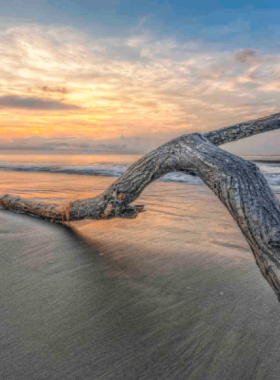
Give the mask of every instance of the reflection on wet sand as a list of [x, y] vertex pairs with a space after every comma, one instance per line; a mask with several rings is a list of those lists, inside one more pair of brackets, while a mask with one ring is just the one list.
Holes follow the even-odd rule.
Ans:
[[177, 185], [175, 194], [172, 184], [159, 184], [155, 183], [145, 191], [139, 202], [145, 204], [147, 211], [141, 214], [134, 220], [114, 219], [99, 222], [87, 220], [71, 223], [72, 228], [76, 231], [92, 246], [102, 253], [100, 257], [110, 276], [122, 276], [131, 278], [140, 277], [146, 274], [153, 275], [157, 273], [164, 273], [173, 269], [183, 270], [191, 265], [201, 265], [205, 268], [212, 265], [213, 256], [221, 265], [226, 261], [234, 266], [234, 262], [240, 261], [246, 266], [246, 261], [253, 261], [252, 255], [245, 240], [242, 236], [237, 227], [222, 205], [212, 195], [208, 189], [200, 187], [188, 187], [181, 185]]

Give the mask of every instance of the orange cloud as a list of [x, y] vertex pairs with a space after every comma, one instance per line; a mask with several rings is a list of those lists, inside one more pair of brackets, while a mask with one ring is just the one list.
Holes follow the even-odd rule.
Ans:
[[171, 39], [156, 40], [151, 34], [130, 36], [126, 38], [115, 37], [107, 38], [88, 36], [77, 30], [55, 27], [51, 28], [27, 25], [17, 28], [12, 28], [0, 31], [1, 47], [0, 74], [0, 120], [3, 127], [0, 131], [2, 138], [9, 139], [39, 135], [47, 137], [81, 137], [99, 139], [117, 138], [121, 135], [128, 136], [173, 136], [193, 130], [201, 131], [274, 112], [279, 108], [279, 55], [266, 56], [257, 51], [246, 50], [221, 52], [208, 49], [207, 45], [193, 41], [184, 43]]

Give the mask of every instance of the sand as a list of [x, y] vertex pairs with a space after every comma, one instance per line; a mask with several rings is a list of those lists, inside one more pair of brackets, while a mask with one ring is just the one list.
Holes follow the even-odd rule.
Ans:
[[[280, 371], [280, 306], [272, 290], [261, 275], [246, 242], [225, 209], [208, 189], [203, 187], [158, 182], [147, 188], [139, 201], [145, 203], [147, 211], [134, 220], [86, 221], [75, 222], [68, 228], [23, 215], [0, 210], [0, 379], [70, 379], [192, 379], [221, 379], [226, 380], [261, 379], [278, 380]], [[7, 173], [0, 180], [1, 192], [16, 192], [20, 195], [38, 197], [46, 200], [65, 201], [97, 192], [111, 182], [111, 178], [93, 178], [44, 174]]]

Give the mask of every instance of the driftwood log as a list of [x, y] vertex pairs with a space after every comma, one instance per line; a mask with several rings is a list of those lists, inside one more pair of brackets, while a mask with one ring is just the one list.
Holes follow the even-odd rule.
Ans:
[[134, 217], [143, 210], [143, 206], [134, 206], [129, 204], [137, 199], [146, 186], [157, 179], [170, 172], [178, 171], [199, 176], [203, 181], [219, 198], [235, 220], [251, 248], [261, 272], [273, 289], [280, 301], [280, 204], [256, 165], [252, 163], [218, 148], [219, 145], [280, 128], [280, 113], [260, 119], [246, 122], [229, 127], [202, 134], [195, 133], [181, 136], [168, 142], [146, 155], [134, 164], [121, 176], [101, 194], [96, 197], [70, 203], [66, 208], [34, 202], [9, 195], [3, 195], [0, 199], [0, 205], [6, 209], [16, 212], [21, 212], [61, 223], [84, 218], [103, 219], [119, 216]]

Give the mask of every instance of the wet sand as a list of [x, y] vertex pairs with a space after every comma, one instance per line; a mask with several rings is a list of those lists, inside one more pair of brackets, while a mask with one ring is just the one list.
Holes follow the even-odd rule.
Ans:
[[[247, 244], [226, 210], [206, 187], [156, 182], [144, 191], [139, 203], [145, 203], [147, 211], [134, 220], [118, 219], [103, 221], [81, 221], [73, 223], [69, 228], [26, 216], [0, 210], [0, 379], [6, 379], [178, 379], [221, 379], [226, 380], [261, 379], [278, 380], [280, 371], [280, 306], [272, 290], [261, 275]], [[37, 173], [6, 173], [0, 178], [1, 194], [5, 192], [52, 201], [63, 202], [97, 193], [112, 182], [111, 178], [93, 178]]]

